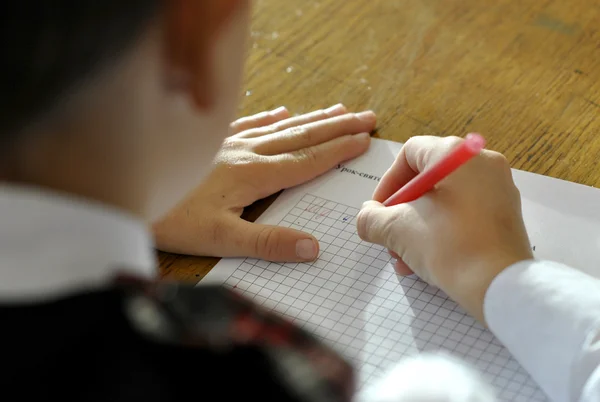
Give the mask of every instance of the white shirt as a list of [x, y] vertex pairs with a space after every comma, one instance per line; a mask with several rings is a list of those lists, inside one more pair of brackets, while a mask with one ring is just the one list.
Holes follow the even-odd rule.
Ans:
[[157, 274], [157, 266], [152, 237], [143, 223], [120, 211], [86, 201], [32, 188], [0, 186], [0, 301], [31, 301], [62, 296], [68, 292], [98, 286], [108, 282], [119, 272], [150, 278]]
[[484, 313], [490, 329], [552, 399], [558, 402], [600, 402], [600, 280], [564, 265], [543, 261], [525, 261], [506, 269], [494, 280], [485, 297]]
[[[157, 268], [152, 238], [145, 224], [125, 213], [85, 201], [35, 189], [0, 187], [0, 302], [29, 301], [58, 297], [72, 291], [101, 286], [109, 282], [117, 272], [126, 272], [149, 278], [156, 276]], [[542, 261], [526, 261], [507, 268], [494, 280], [485, 297], [484, 314], [491, 330], [555, 402], [600, 402], [600, 280], [560, 264]], [[374, 399], [380, 401], [442, 402], [490, 401], [492, 397], [487, 386], [469, 368], [442, 356], [425, 357], [406, 361], [374, 388], [381, 390]], [[453, 384], [458, 394], [431, 394], [432, 373], [438, 373], [436, 382], [442, 391], [449, 389], [443, 384]]]

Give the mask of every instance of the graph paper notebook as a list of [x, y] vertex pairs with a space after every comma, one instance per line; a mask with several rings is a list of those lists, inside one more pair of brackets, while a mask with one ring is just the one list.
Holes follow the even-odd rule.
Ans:
[[[238, 290], [263, 305], [273, 309], [315, 333], [352, 361], [358, 372], [360, 388], [373, 383], [402, 358], [425, 351], [440, 350], [450, 352], [475, 366], [495, 388], [501, 401], [546, 401], [545, 396], [510, 354], [493, 336], [440, 291], [427, 285], [414, 277], [398, 277], [394, 272], [389, 255], [382, 247], [361, 241], [355, 230], [356, 216], [363, 201], [369, 199], [380, 178], [390, 165], [401, 148], [401, 144], [382, 140], [374, 140], [369, 151], [364, 156], [340, 166], [310, 183], [285, 191], [261, 217], [260, 222], [292, 227], [312, 233], [320, 240], [321, 250], [319, 259], [312, 263], [279, 264], [253, 259], [224, 259], [198, 284], [220, 283]], [[591, 188], [514, 170], [515, 180], [521, 191], [525, 218], [536, 256], [582, 268], [598, 266], [599, 245], [596, 235], [600, 216], [597, 211], [598, 191]]]

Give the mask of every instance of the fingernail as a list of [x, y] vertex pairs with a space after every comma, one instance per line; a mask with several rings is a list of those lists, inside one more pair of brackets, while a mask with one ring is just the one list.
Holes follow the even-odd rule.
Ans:
[[371, 111], [365, 111], [356, 114], [356, 117], [363, 121], [368, 122], [370, 123], [375, 121], [376, 119], [375, 113]]
[[307, 260], [312, 260], [316, 258], [318, 250], [318, 246], [314, 240], [308, 239], [304, 239], [302, 240], [298, 240], [296, 244], [296, 254], [299, 258]]
[[332, 113], [341, 112], [345, 110], [345, 108], [343, 104], [340, 103], [325, 109], [325, 113]]
[[286, 107], [282, 106], [275, 109], [270, 112], [272, 115], [277, 116], [281, 115], [287, 112], [287, 111]]

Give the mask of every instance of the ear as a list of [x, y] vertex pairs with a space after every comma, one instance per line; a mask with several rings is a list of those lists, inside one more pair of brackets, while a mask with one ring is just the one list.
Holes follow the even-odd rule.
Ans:
[[178, 89], [187, 91], [198, 108], [207, 109], [211, 107], [216, 95], [212, 86], [213, 80], [213, 67], [214, 47], [218, 37], [235, 11], [237, 6], [249, 0], [172, 0], [166, 2], [166, 56], [168, 80], [170, 85]]

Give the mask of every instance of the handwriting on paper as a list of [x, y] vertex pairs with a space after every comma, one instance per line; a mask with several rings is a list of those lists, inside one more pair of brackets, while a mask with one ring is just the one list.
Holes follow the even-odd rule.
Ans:
[[332, 210], [328, 208], [325, 208], [326, 200], [323, 200], [323, 201], [317, 204], [312, 204], [305, 208], [305, 211], [315, 214], [315, 219], [318, 220], [328, 216], [331, 212]]

